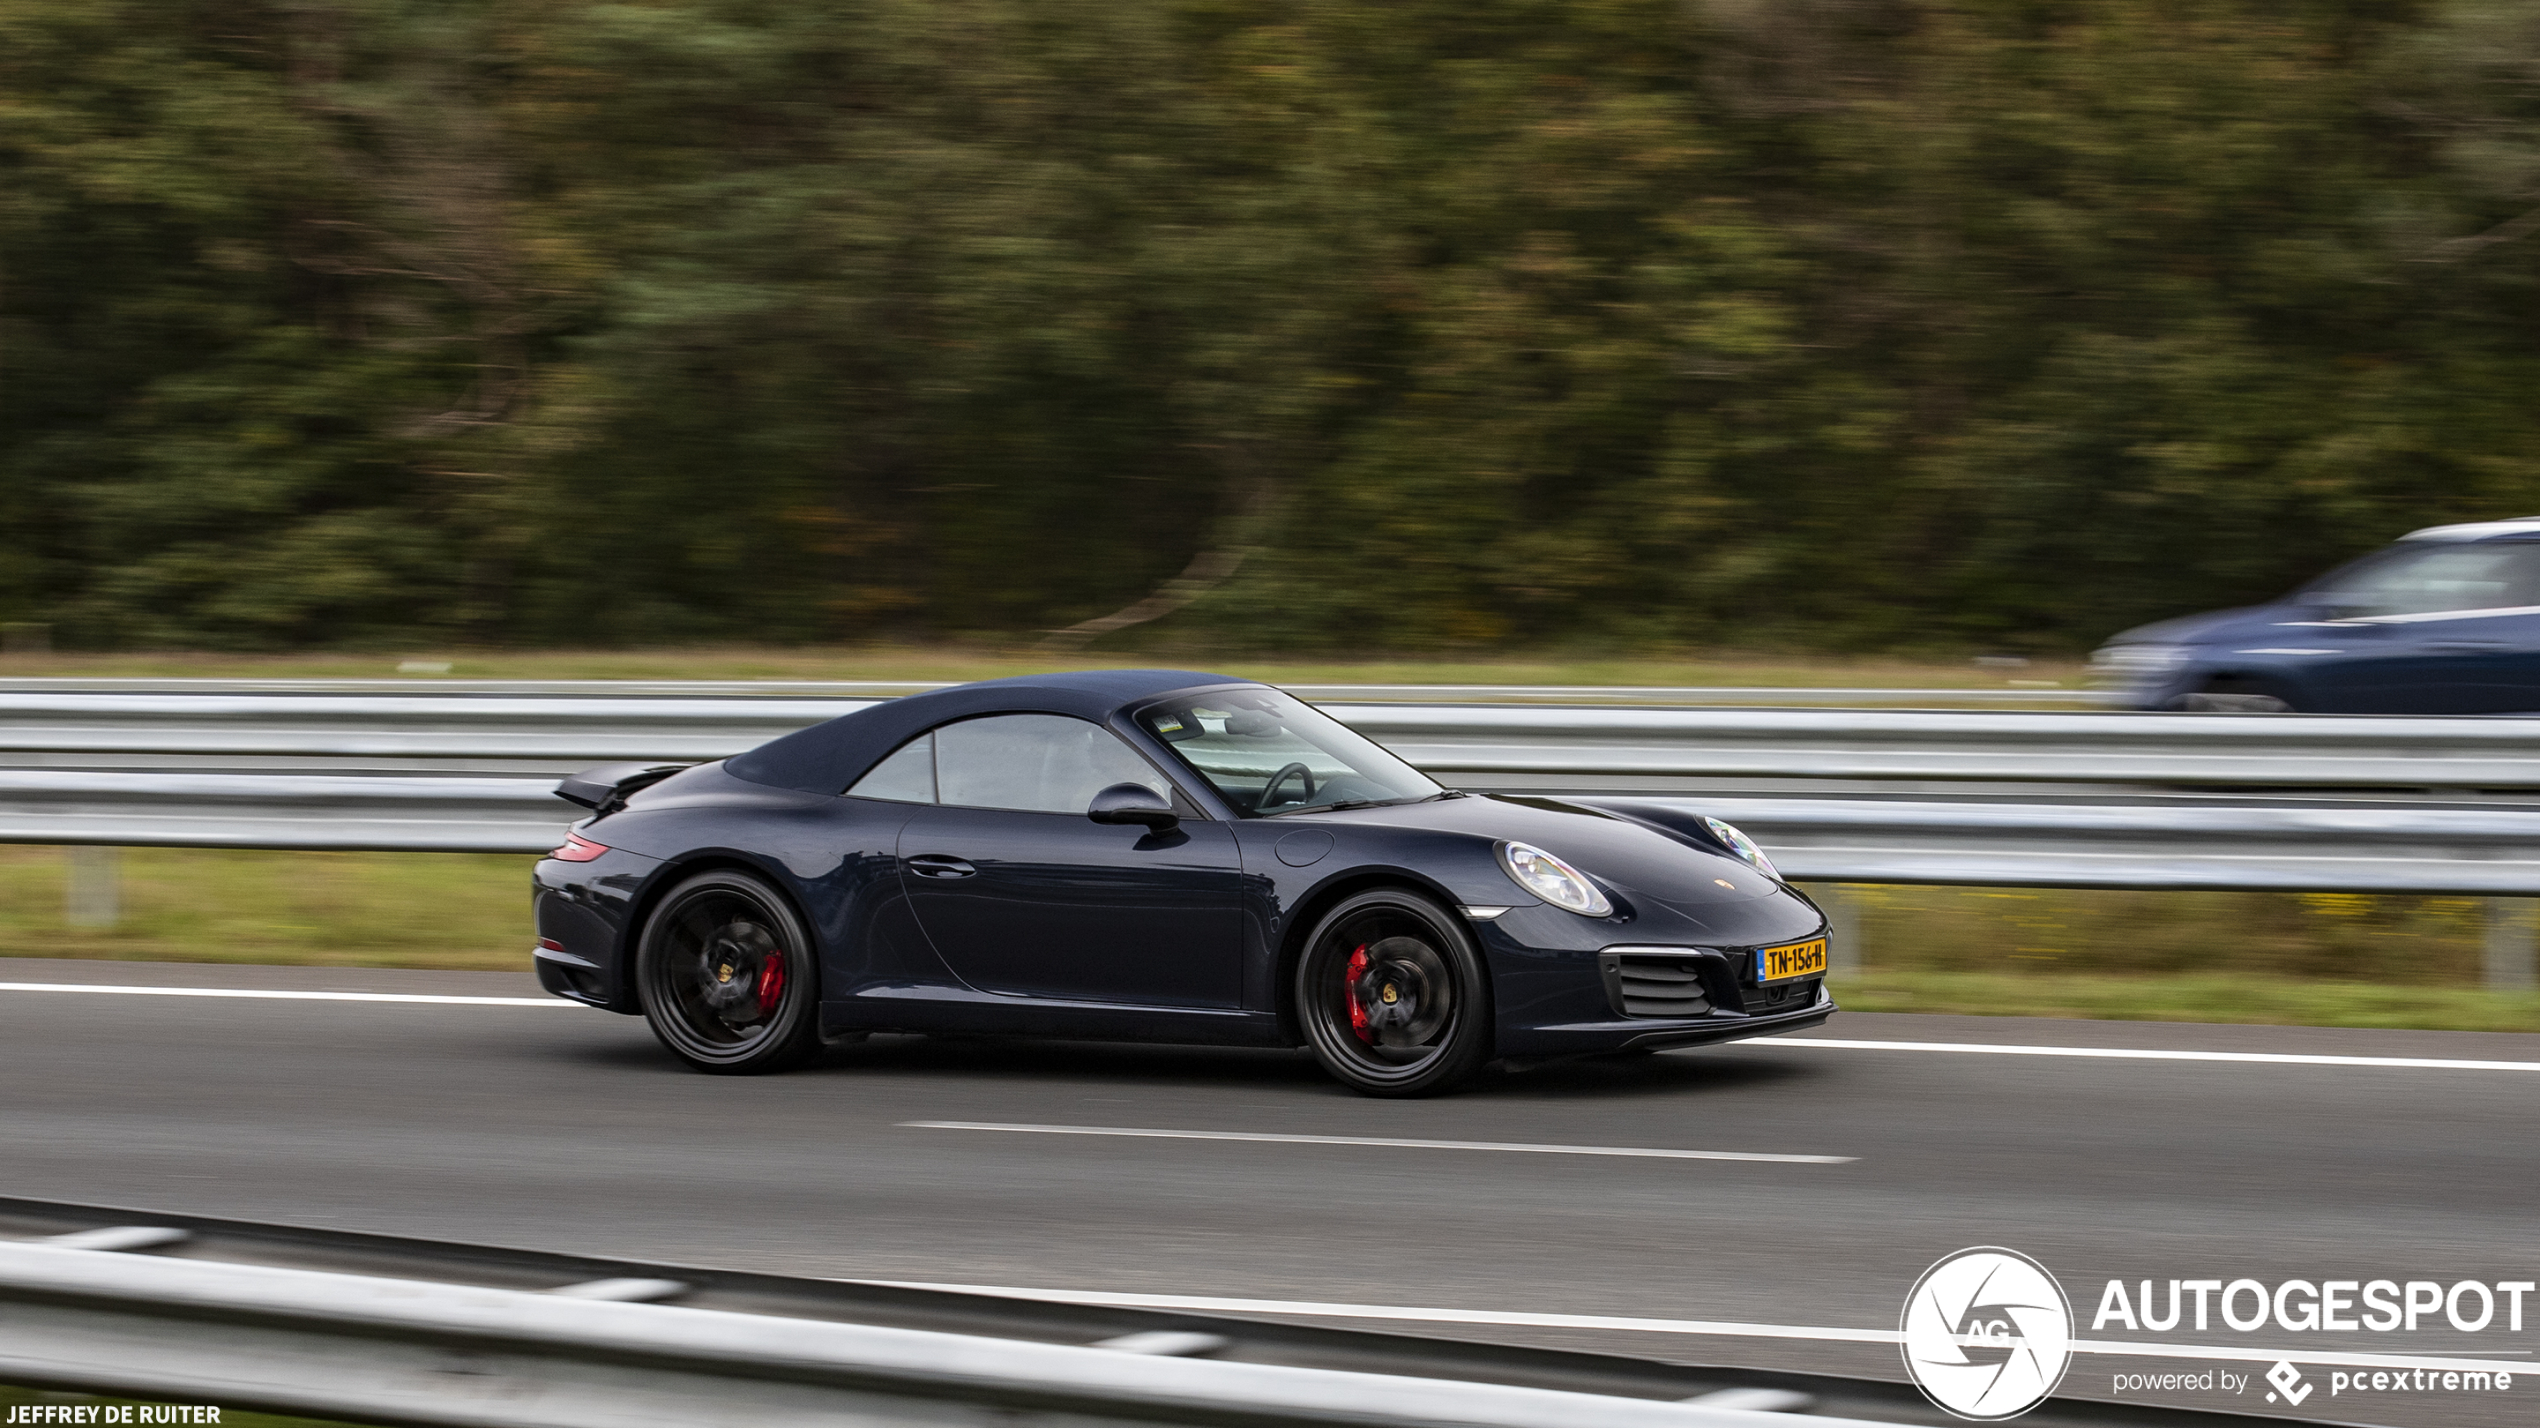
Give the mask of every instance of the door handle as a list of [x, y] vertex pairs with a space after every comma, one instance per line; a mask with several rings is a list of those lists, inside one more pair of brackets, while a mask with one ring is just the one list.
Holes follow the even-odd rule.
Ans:
[[977, 870], [971, 863], [948, 855], [930, 854], [911, 857], [906, 865], [920, 876], [939, 879], [954, 879], [973, 875]]

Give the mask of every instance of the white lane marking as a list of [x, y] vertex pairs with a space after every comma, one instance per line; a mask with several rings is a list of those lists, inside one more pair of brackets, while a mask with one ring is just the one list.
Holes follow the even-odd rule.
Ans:
[[[1900, 1331], [1600, 1315], [1473, 1310], [1228, 1297], [1047, 1289], [954, 1283], [856, 1279], [843, 1282], [1079, 1305], [1244, 1314], [1274, 1314], [1305, 1317], [1597, 1330], [1883, 1344], [1902, 1343]], [[2534, 1365], [2525, 1361], [2076, 1339], [2074, 1351], [2108, 1355], [2269, 1362], [2288, 1359], [2296, 1363], [2347, 1367], [2464, 1369], [2531, 1374]]]
[[[2061, 1057], [2476, 1071], [2540, 1072], [2540, 1060], [2520, 1061], [2018, 1045], [1842, 1039], [1815, 1037], [1777, 1037], [1730, 1044], [1750, 1049], [1795, 1046], [1835, 1049]], [[1404, 1141], [1374, 1139], [931, 1122], [911, 1124], [935, 1128], [996, 1130], [1404, 1146], [1414, 1147], [1842, 1164], [1855, 1158], [1474, 1142]], [[560, 997], [509, 997], [387, 993], [0, 982], [0, 991], [391, 1003], [553, 1007], [581, 1005]]]
[[1799, 1046], [1838, 1049], [2149, 1060], [2365, 1067], [2391, 1069], [2540, 1072], [2540, 1060], [2524, 1061], [2384, 1057], [2310, 1054], [2073, 1047], [1867, 1040], [1806, 1037], [1782, 1037], [1733, 1043], [1747, 1048]]
[[118, 985], [0, 982], [0, 991], [191, 997], [506, 1006], [573, 1006], [579, 1004], [555, 997], [530, 998], [353, 992], [129, 986]]
[[898, 1123], [905, 1128], [1090, 1136], [1531, 1153], [1622, 1157], [1814, 1164], [1852, 1163], [1857, 1157], [1676, 1149], [1295, 1134], [929, 1120]]

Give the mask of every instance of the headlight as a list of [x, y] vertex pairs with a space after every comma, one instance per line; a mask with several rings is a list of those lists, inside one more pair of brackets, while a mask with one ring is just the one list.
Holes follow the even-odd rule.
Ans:
[[2125, 680], [2141, 679], [2168, 673], [2187, 663], [2192, 658], [2192, 650], [2186, 646], [2140, 643], [2108, 645], [2095, 652], [2090, 662], [2091, 673], [2102, 678]]
[[1613, 907], [1601, 891], [1582, 874], [1558, 858], [1529, 845], [1509, 841], [1498, 846], [1504, 870], [1523, 889], [1545, 901], [1580, 915], [1603, 918], [1612, 915]]
[[1737, 828], [1719, 819], [1706, 817], [1704, 821], [1710, 832], [1738, 856], [1776, 880], [1781, 880], [1781, 876], [1770, 860], [1753, 840]]

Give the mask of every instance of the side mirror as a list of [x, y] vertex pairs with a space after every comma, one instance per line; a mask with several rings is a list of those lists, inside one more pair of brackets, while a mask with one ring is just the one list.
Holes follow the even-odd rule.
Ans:
[[1094, 796], [1088, 808], [1087, 818], [1098, 824], [1141, 825], [1160, 832], [1178, 825], [1179, 817], [1161, 795], [1145, 785], [1133, 782], [1123, 782], [1103, 789]]

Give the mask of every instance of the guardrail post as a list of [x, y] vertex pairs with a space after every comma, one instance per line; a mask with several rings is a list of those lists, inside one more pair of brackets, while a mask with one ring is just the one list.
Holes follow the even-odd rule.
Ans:
[[2493, 897], [2485, 899], [2484, 986], [2491, 991], [2528, 992], [2540, 984], [2540, 926], [2535, 926], [2533, 899], [2521, 897]]
[[112, 846], [75, 846], [67, 850], [66, 921], [74, 928], [102, 929], [115, 927], [120, 917], [120, 849]]
[[1850, 978], [1859, 975], [1863, 969], [1861, 901], [1847, 887], [1831, 884], [1816, 884], [1808, 891], [1824, 912], [1829, 925], [1828, 972], [1830, 978]]

